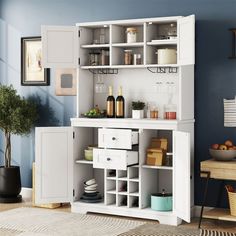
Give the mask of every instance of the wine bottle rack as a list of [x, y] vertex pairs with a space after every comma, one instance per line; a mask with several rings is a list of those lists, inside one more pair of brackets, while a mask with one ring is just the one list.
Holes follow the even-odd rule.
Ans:
[[106, 169], [105, 172], [105, 205], [113, 205], [118, 207], [139, 208], [140, 206], [140, 195], [139, 186], [140, 182], [139, 175], [139, 170], [138, 166], [134, 167], [128, 167], [127, 170], [116, 170]]

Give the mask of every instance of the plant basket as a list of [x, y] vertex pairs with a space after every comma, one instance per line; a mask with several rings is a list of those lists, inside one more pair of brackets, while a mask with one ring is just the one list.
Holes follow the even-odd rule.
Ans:
[[232, 216], [236, 216], [236, 192], [234, 192], [234, 190], [232, 186], [228, 185], [226, 187], [228, 194], [230, 209], [230, 213]]

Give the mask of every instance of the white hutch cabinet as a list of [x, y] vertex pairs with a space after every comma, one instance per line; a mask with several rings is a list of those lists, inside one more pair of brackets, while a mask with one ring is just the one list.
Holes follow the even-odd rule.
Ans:
[[[94, 212], [158, 220], [164, 224], [178, 225], [183, 220], [190, 222], [193, 199], [193, 170], [194, 122], [194, 71], [195, 55], [194, 51], [195, 31], [195, 17], [193, 15], [186, 17], [166, 17], [85, 23], [81, 23], [71, 27], [59, 26], [42, 26], [43, 58], [43, 66], [51, 68], [73, 68], [77, 70], [77, 117], [71, 119], [71, 127], [50, 127], [36, 128], [36, 203], [46, 203], [71, 202], [72, 211], [81, 213]], [[105, 109], [107, 93], [96, 93], [96, 85], [101, 74], [104, 87], [112, 85], [115, 90], [115, 97], [119, 85], [123, 87], [123, 95], [125, 99], [125, 119], [94, 119], [84, 118], [80, 115], [97, 105]], [[149, 146], [152, 137], [166, 138], [168, 142], [167, 155], [173, 158], [173, 166], [154, 166], [146, 165], [146, 151]], [[150, 103], [154, 103], [158, 108], [160, 118], [156, 119], [145, 118], [137, 120], [131, 118], [131, 109], [130, 105], [133, 100], [140, 100]], [[163, 188], [173, 194], [173, 210], [165, 212], [155, 211], [150, 208], [151, 193], [161, 192]], [[98, 184], [98, 189], [105, 201], [98, 203], [86, 203], [79, 200], [84, 192], [83, 182], [94, 177]], [[157, 61], [156, 49], [175, 48], [177, 53], [177, 63], [161, 65]], [[107, 65], [89, 65], [89, 54], [92, 50], [108, 50], [109, 58]], [[135, 53], [141, 54], [142, 59], [140, 65], [124, 65], [124, 49], [130, 49]], [[163, 106], [171, 102], [175, 104], [176, 108], [177, 119], [173, 120], [163, 119]], [[164, 39], [157, 39], [157, 35], [161, 35], [170, 24], [175, 24], [177, 28], [177, 37]], [[125, 34], [126, 27], [135, 27], [138, 31], [136, 43], [126, 43]], [[93, 161], [84, 161], [84, 150], [89, 145], [98, 144], [99, 149], [95, 149]], [[97, 45], [97, 37], [102, 30], [103, 42]], [[128, 188], [123, 192], [120, 187], [124, 182]]]

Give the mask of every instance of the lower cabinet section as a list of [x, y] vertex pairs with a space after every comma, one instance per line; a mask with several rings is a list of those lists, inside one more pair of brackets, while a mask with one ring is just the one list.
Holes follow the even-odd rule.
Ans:
[[[167, 129], [159, 130], [155, 126], [144, 129], [125, 130], [130, 138], [132, 149], [124, 150], [121, 142], [116, 145], [118, 149], [100, 148], [98, 140], [98, 128], [90, 127], [62, 127], [36, 128], [36, 190], [36, 203], [61, 202], [70, 202], [72, 206], [72, 211], [81, 213], [94, 212], [157, 220], [163, 224], [178, 225], [183, 220], [190, 222], [191, 200], [190, 175], [191, 152], [190, 151], [190, 133], [193, 137], [193, 124], [187, 124], [185, 128], [183, 124], [183, 131]], [[161, 166], [147, 164], [147, 151], [152, 143], [153, 138], [159, 139], [164, 138], [168, 144], [165, 151], [167, 157], [172, 161], [164, 162]], [[158, 196], [163, 192], [172, 194], [172, 209], [168, 211], [159, 211], [152, 209], [151, 196], [154, 195]], [[121, 128], [117, 129], [112, 134], [116, 135], [116, 140], [121, 140]], [[85, 150], [92, 150], [92, 156], [86, 156]], [[110, 130], [104, 129], [105, 135], [110, 134]], [[135, 140], [131, 138], [135, 136]]]

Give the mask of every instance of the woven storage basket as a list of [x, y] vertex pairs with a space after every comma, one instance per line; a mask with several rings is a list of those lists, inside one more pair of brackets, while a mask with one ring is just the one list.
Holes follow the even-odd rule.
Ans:
[[232, 192], [228, 190], [230, 189], [227, 187], [226, 188], [228, 193], [229, 201], [230, 208], [230, 212], [232, 216], [236, 216], [236, 192]]

